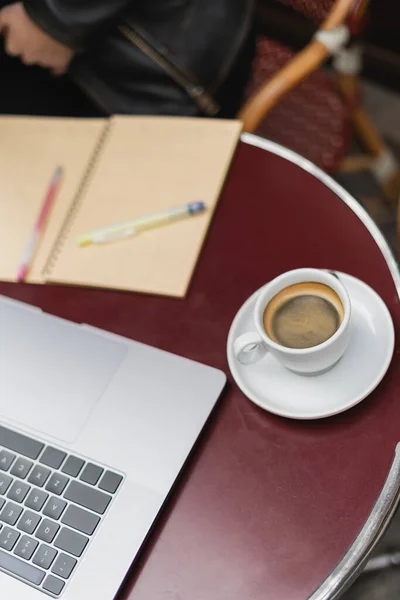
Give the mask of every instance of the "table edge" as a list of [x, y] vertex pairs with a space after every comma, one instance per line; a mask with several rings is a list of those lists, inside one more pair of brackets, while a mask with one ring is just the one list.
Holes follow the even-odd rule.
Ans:
[[386, 262], [392, 277], [399, 299], [400, 297], [400, 272], [395, 258], [386, 240], [378, 227], [366, 211], [357, 200], [338, 183], [327, 173], [310, 161], [297, 153], [275, 142], [250, 133], [242, 133], [241, 137], [241, 141], [246, 144], [259, 148], [281, 157], [295, 164], [319, 180], [338, 196], [358, 217], [370, 233], [380, 250]]
[[351, 585], [361, 573], [368, 559], [385, 532], [399, 504], [400, 496], [400, 444], [397, 445], [393, 462], [381, 492], [366, 522], [353, 543], [344, 556], [331, 573], [314, 593], [307, 600], [338, 600]]

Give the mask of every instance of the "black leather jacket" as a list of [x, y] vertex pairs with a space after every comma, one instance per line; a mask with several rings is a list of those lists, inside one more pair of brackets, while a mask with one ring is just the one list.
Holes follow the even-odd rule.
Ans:
[[211, 115], [219, 114], [222, 89], [229, 90], [229, 79], [235, 76], [235, 68], [242, 60], [242, 72], [250, 67], [244, 64], [242, 57], [251, 26], [252, 14], [252, 0], [24, 0], [25, 8], [33, 21], [54, 38], [78, 51], [70, 67], [70, 74], [105, 113]]

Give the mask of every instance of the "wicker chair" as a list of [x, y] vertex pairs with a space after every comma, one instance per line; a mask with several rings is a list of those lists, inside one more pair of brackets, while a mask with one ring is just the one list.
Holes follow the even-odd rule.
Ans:
[[[363, 107], [359, 75], [362, 65], [359, 38], [365, 22], [368, 0], [274, 0], [290, 6], [322, 24], [309, 44], [297, 54], [277, 42], [264, 37], [258, 39], [251, 80], [247, 92], [247, 99], [239, 115], [246, 131], [253, 132], [289, 147], [331, 173], [340, 169], [350, 171], [370, 168], [388, 197], [397, 200], [400, 179], [398, 165], [393, 155], [375, 129]], [[367, 155], [344, 157], [355, 130], [367, 152]], [[319, 68], [333, 55], [333, 76]]]

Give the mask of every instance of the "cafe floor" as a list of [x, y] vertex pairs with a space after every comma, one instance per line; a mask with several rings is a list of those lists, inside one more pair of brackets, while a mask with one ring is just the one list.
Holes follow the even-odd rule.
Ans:
[[[396, 230], [396, 204], [387, 200], [371, 174], [367, 172], [360, 172], [351, 174], [341, 175], [336, 178], [351, 194], [357, 198], [375, 221], [387, 239], [396, 257], [400, 262], [400, 239], [397, 239]], [[375, 125], [397, 157], [400, 164], [400, 96], [365, 81], [364, 85], [365, 99], [365, 105]], [[357, 141], [354, 145], [356, 150]]]
[[[373, 178], [368, 172], [342, 175], [336, 178], [351, 194], [357, 198], [375, 221], [387, 239], [396, 257], [400, 262], [400, 241], [396, 236], [396, 206], [386, 200]], [[365, 83], [365, 100], [367, 108], [376, 126], [400, 160], [400, 96], [387, 91], [372, 84]], [[343, 596], [343, 600], [396, 600], [400, 598], [400, 566], [371, 573], [364, 573], [348, 592]], [[376, 551], [375, 554], [395, 552], [400, 552], [400, 508]]]

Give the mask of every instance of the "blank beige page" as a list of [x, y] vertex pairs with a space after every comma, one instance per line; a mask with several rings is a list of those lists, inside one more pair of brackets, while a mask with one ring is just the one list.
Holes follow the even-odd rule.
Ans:
[[[241, 123], [234, 121], [164, 117], [114, 117], [106, 140], [92, 177], [51, 271], [46, 273], [46, 279], [55, 282], [111, 288], [182, 297], [186, 293], [241, 131]], [[107, 244], [78, 248], [76, 241], [77, 236], [93, 229], [132, 219], [194, 201], [204, 201], [208, 207], [205, 213], [156, 229], [143, 232], [131, 238]]]
[[42, 270], [86, 170], [106, 124], [103, 120], [81, 120], [45, 118], [17, 117], [0, 117], [0, 279], [15, 281], [19, 264], [41, 208], [51, 179], [55, 170], [59, 166], [64, 168], [63, 178], [28, 276], [30, 282], [42, 282]]

